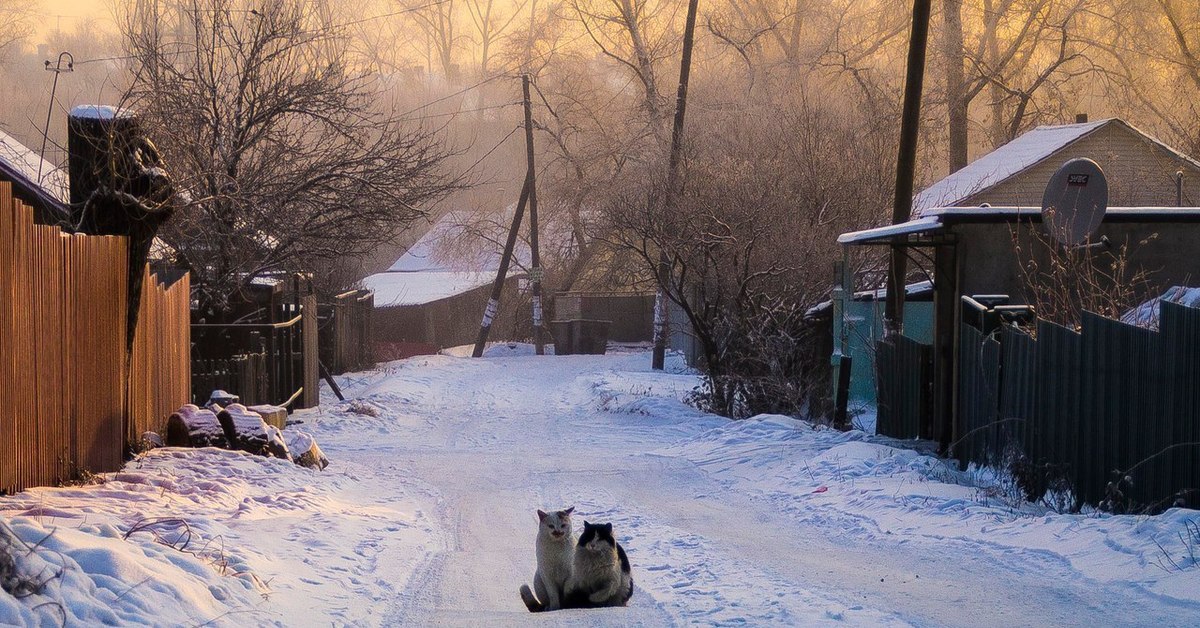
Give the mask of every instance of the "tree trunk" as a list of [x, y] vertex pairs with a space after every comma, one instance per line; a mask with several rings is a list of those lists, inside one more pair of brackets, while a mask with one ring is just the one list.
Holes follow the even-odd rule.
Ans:
[[968, 101], [965, 93], [962, 9], [962, 0], [944, 0], [943, 16], [945, 29], [943, 35], [943, 51], [946, 61], [946, 88], [948, 115], [949, 149], [949, 172], [953, 173], [965, 167], [968, 163], [969, 132]]

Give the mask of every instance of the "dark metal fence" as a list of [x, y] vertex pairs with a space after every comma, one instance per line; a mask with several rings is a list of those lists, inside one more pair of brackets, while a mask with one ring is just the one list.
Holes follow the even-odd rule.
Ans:
[[916, 438], [930, 436], [922, 433], [923, 418], [928, 416], [932, 405], [933, 382], [932, 347], [904, 336], [880, 340], [876, 346], [876, 359], [878, 395], [877, 433], [896, 438]]
[[1037, 497], [1061, 479], [1072, 488], [1078, 504], [1099, 504], [1116, 511], [1156, 511], [1173, 505], [1200, 506], [1196, 490], [1200, 484], [1200, 310], [1163, 302], [1158, 332], [1085, 313], [1080, 333], [1039, 320], [1036, 339], [1011, 324], [964, 320], [961, 330], [957, 439], [951, 449], [960, 460], [992, 465], [1017, 460], [1030, 493]]

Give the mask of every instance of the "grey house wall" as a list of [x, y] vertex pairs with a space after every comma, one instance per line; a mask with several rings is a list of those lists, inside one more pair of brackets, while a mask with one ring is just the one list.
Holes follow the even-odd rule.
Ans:
[[[961, 293], [966, 295], [1003, 293], [1012, 296], [1015, 302], [1029, 302], [1025, 292], [1021, 265], [1032, 256], [1044, 263], [1047, 259], [1044, 243], [1049, 241], [1040, 223], [1023, 222], [1018, 224], [955, 224], [948, 229], [958, 238]], [[1146, 270], [1154, 287], [1177, 285], [1200, 286], [1200, 223], [1114, 223], [1102, 225], [1094, 240], [1106, 235], [1115, 247], [1127, 244], [1130, 267]]]

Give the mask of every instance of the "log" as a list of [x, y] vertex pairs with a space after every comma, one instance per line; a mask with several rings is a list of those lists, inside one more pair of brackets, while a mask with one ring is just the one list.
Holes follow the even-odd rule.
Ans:
[[227, 406], [216, 415], [218, 419], [231, 448], [259, 455], [276, 457], [292, 460], [281, 437], [274, 441], [267, 425], [259, 414], [250, 410], [241, 404], [234, 403]]
[[292, 452], [294, 462], [299, 465], [318, 470], [322, 470], [328, 466], [329, 461], [312, 436], [304, 431], [289, 430], [284, 432], [289, 450]]
[[265, 405], [261, 405], [249, 406], [249, 410], [259, 414], [268, 425], [273, 425], [281, 430], [285, 428], [288, 414], [286, 407], [263, 404]]
[[217, 416], [209, 410], [200, 408], [192, 403], [183, 406], [169, 417], [167, 425], [166, 445], [184, 447], [213, 447], [228, 448], [228, 442], [225, 432]]

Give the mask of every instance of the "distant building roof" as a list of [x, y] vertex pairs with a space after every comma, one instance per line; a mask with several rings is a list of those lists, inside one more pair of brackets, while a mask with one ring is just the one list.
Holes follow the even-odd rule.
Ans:
[[[469, 212], [450, 212], [439, 220], [385, 272], [373, 274], [363, 280], [364, 287], [375, 292], [375, 307], [388, 307], [425, 304], [458, 295], [492, 283], [500, 266], [501, 253], [495, 243], [504, 239], [508, 227], [499, 225], [505, 220], [484, 227], [494, 232], [486, 238], [468, 231], [472, 216]], [[529, 248], [519, 241], [514, 260], [508, 274], [510, 278], [526, 276], [519, 268], [530, 264]]]
[[[375, 307], [389, 307], [427, 304], [461, 294], [490, 284], [495, 280], [496, 272], [417, 271], [419, 272], [387, 272], [374, 274], [364, 279], [363, 284], [365, 288], [374, 292]], [[509, 273], [509, 278], [524, 276], [524, 273]]]
[[970, 197], [978, 194], [1044, 161], [1071, 144], [1104, 127], [1113, 124], [1120, 125], [1175, 156], [1200, 168], [1200, 163], [1146, 133], [1119, 119], [1111, 118], [1084, 123], [1040, 126], [1016, 138], [925, 189], [914, 197], [913, 208], [917, 214], [933, 208], [957, 206]]
[[[390, 266], [387, 272], [417, 272], [424, 271], [441, 272], [460, 271], [465, 272], [494, 271], [499, 267], [501, 252], [489, 242], [476, 242], [479, 246], [453, 246], [456, 240], [468, 238], [467, 225], [471, 223], [472, 216], [470, 212], [457, 211], [448, 213], [440, 219], [415, 243]], [[526, 266], [530, 259], [528, 246], [518, 240], [516, 251], [517, 262]], [[490, 230], [494, 231], [492, 240], [502, 241], [506, 235], [495, 225], [489, 225]]]

